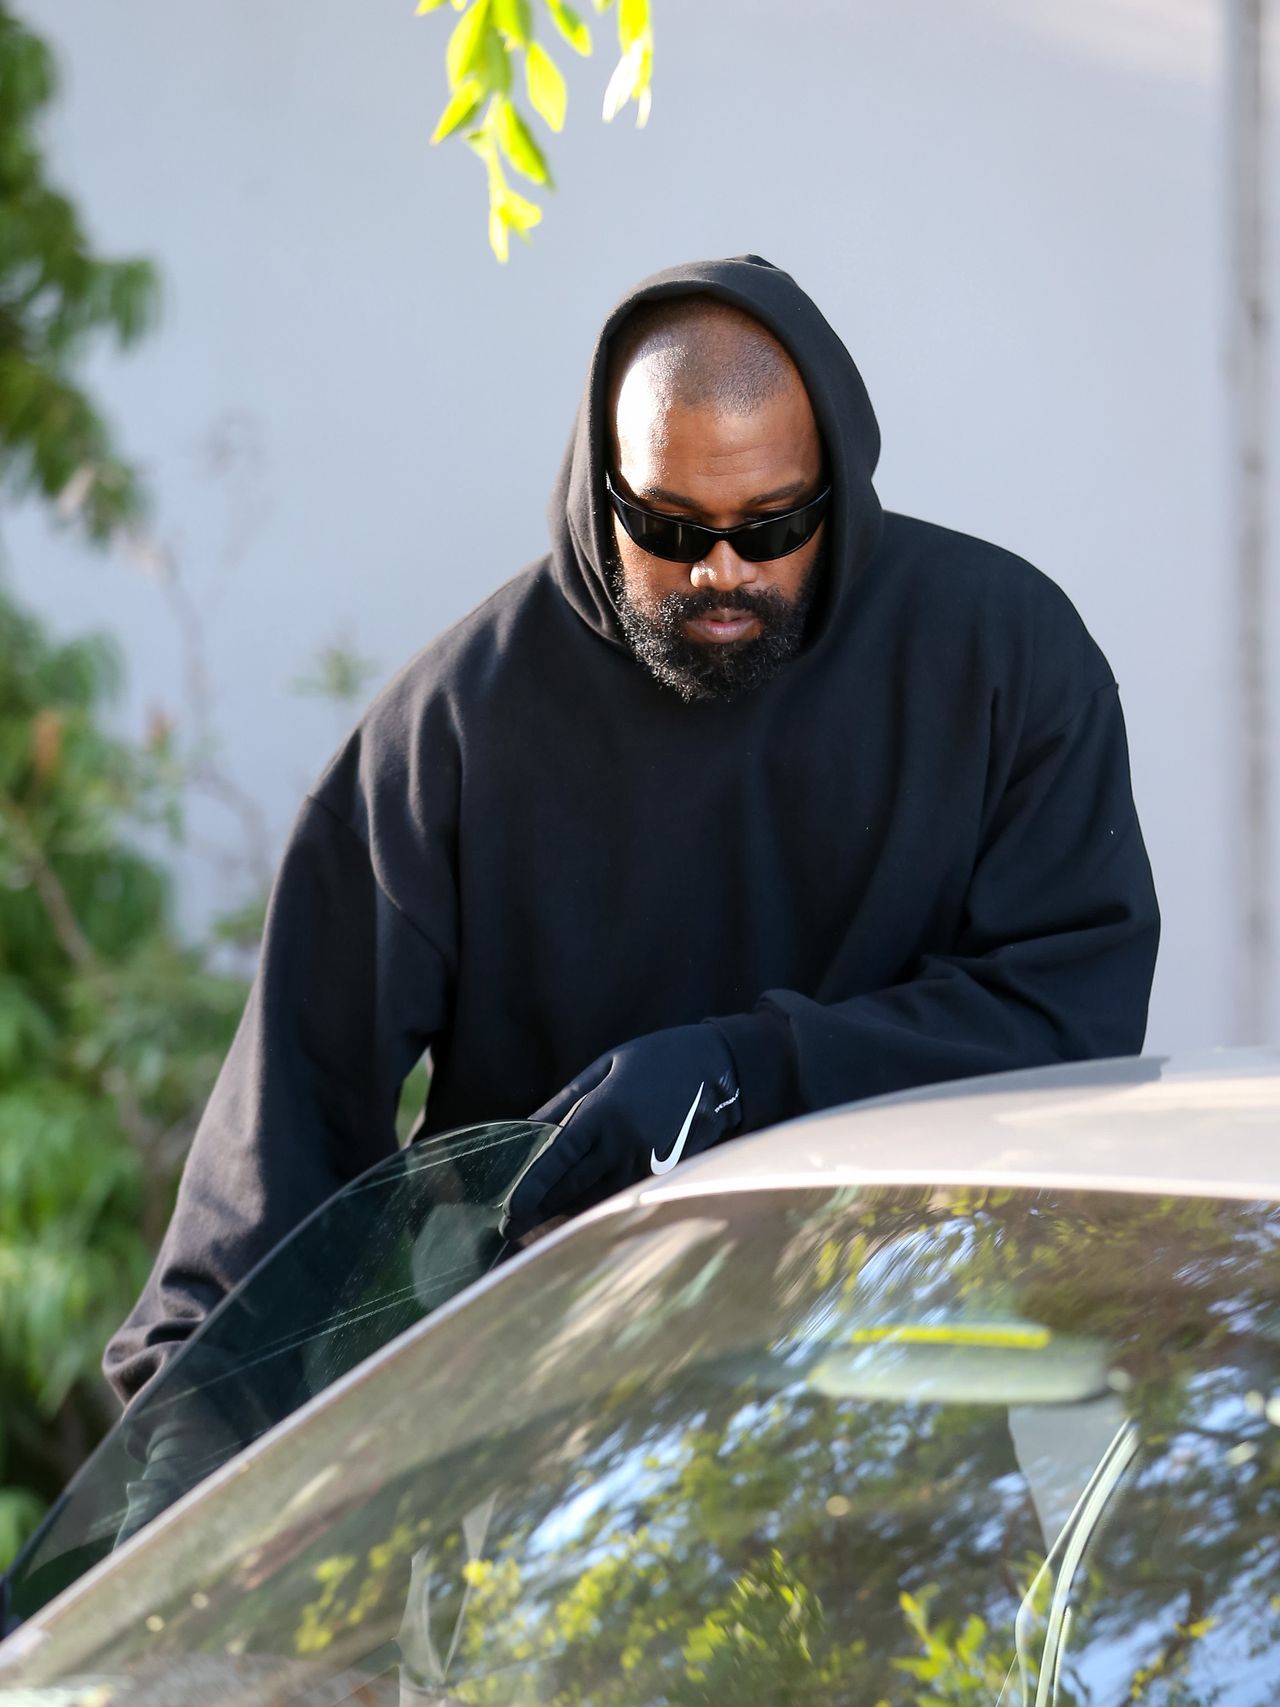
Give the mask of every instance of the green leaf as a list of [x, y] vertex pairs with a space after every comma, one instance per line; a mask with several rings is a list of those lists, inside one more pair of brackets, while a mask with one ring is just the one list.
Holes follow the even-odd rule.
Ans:
[[464, 82], [452, 96], [442, 112], [430, 139], [431, 144], [436, 144], [469, 122], [476, 112], [484, 96], [484, 88], [477, 79], [471, 78]]
[[542, 220], [542, 208], [508, 187], [503, 193], [500, 204], [502, 216], [508, 225], [523, 237]]
[[558, 31], [574, 50], [584, 57], [591, 56], [592, 46], [589, 29], [575, 9], [564, 0], [546, 0], [549, 12]]
[[533, 36], [533, 24], [530, 0], [493, 0], [493, 19], [498, 30], [511, 42], [518, 46], [526, 46]]
[[618, 27], [620, 47], [625, 54], [637, 41], [651, 38], [651, 28], [649, 0], [619, 0], [618, 17]]
[[34, 994], [13, 977], [2, 977], [0, 981], [0, 1079], [31, 1072], [34, 1066], [52, 1054], [58, 1040], [58, 1032], [48, 1015], [34, 998]]
[[44, 1503], [28, 1489], [5, 1487], [0, 1489], [0, 1570], [7, 1569], [20, 1547], [34, 1529], [44, 1510]]
[[452, 31], [446, 50], [446, 67], [450, 89], [455, 91], [470, 77], [480, 73], [484, 66], [486, 49], [491, 32], [489, 17], [490, 0], [473, 0], [472, 4], [459, 20]]
[[421, 16], [434, 11], [444, 4], [446, 0], [419, 0], [416, 10], [415, 15]]
[[986, 1636], [986, 1622], [976, 1614], [971, 1614], [966, 1621], [964, 1628], [956, 1644], [956, 1653], [965, 1660], [970, 1661], [976, 1656]]
[[327, 698], [341, 706], [352, 706], [365, 695], [371, 683], [381, 671], [376, 661], [361, 656], [348, 644], [338, 641], [322, 648], [315, 657], [312, 675], [291, 682], [291, 690], [300, 694]]
[[1218, 1625], [1219, 1619], [1215, 1614], [1182, 1626], [1182, 1632], [1188, 1639], [1197, 1640], [1201, 1638]]
[[522, 116], [509, 100], [503, 100], [498, 107], [495, 126], [498, 143], [509, 163], [518, 171], [535, 183], [550, 184], [550, 175], [545, 158]]
[[496, 28], [490, 28], [485, 37], [484, 52], [484, 70], [489, 88], [503, 96], [509, 91], [511, 84], [511, 54], [502, 36]]
[[531, 42], [527, 50], [525, 66], [527, 92], [532, 106], [554, 132], [560, 132], [564, 124], [567, 102], [566, 84], [562, 74], [552, 58], [537, 42]]

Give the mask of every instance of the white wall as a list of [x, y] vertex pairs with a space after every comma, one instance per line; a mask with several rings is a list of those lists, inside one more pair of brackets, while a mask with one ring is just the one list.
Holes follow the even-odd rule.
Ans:
[[[754, 250], [787, 267], [822, 305], [861, 365], [882, 423], [884, 503], [997, 541], [1029, 557], [1067, 588], [1110, 657], [1125, 696], [1137, 794], [1166, 918], [1148, 1045], [1160, 1049], [1228, 1038], [1232, 965], [1231, 653], [1224, 319], [1222, 48], [1215, 0], [688, 0], [657, 0], [656, 100], [647, 132], [596, 117], [612, 55], [572, 68], [569, 129], [550, 146], [560, 188], [532, 245], [499, 269], [485, 248], [482, 170], [463, 148], [426, 147], [443, 96], [442, 47], [452, 12], [415, 21], [411, 0], [239, 0], [198, 7], [134, 0], [104, 6], [21, 0], [21, 11], [57, 45], [66, 82], [49, 139], [56, 167], [106, 248], [158, 256], [167, 285], [163, 328], [133, 357], [97, 359], [92, 373], [157, 493], [156, 524], [204, 611], [224, 761], [265, 806], [276, 841], [340, 731], [330, 708], [289, 691], [320, 645], [341, 634], [390, 670], [544, 546], [543, 514], [597, 321], [630, 281], [680, 258]], [[121, 635], [130, 663], [129, 728], [182, 698], [175, 628], [156, 587], [130, 565], [93, 555], [25, 513], [5, 525], [12, 580], [65, 631], [104, 624]], [[183, 865], [188, 917], [227, 898], [228, 883], [195, 855]], [[205, 840], [226, 828], [211, 808], [195, 824]]]

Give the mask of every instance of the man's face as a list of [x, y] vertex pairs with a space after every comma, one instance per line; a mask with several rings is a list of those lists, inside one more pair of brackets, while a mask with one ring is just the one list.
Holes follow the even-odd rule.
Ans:
[[[686, 699], [730, 698], [765, 681], [798, 650], [816, 581], [825, 525], [796, 553], [754, 564], [739, 556], [728, 541], [718, 540], [704, 559], [691, 566], [653, 556], [630, 539], [615, 516], [614, 588], [624, 633], [642, 664]], [[725, 529], [794, 509], [815, 496], [822, 486], [822, 446], [809, 400], [799, 376], [745, 415], [663, 401], [639, 362], [628, 371], [618, 391], [614, 420], [614, 483], [623, 497], [664, 515]]]

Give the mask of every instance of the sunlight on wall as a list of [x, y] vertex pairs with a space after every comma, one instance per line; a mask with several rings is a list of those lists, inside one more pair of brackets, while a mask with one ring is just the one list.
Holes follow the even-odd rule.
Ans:
[[1055, 45], [1075, 48], [1122, 71], [1209, 86], [1221, 77], [1223, 28], [1218, 0], [1036, 0], [988, 0], [993, 9], [1028, 32], [1042, 35]]

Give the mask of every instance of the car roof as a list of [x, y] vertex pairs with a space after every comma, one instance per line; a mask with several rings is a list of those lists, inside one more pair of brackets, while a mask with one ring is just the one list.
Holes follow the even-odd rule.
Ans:
[[[879, 1184], [1052, 1186], [1272, 1200], [1280, 1198], [1276, 1135], [1280, 1127], [1280, 1049], [1216, 1051], [1197, 1057], [1127, 1058], [977, 1078], [858, 1103], [793, 1121], [685, 1161], [667, 1177], [620, 1194], [546, 1236], [546, 1246], [574, 1238], [584, 1225], [634, 1205], [771, 1188]], [[348, 1372], [181, 1499], [121, 1551], [101, 1561], [0, 1646], [7, 1664], [18, 1668], [61, 1624], [73, 1630], [90, 1595], [168, 1536], [171, 1543], [197, 1509], [332, 1408], [346, 1405], [378, 1373], [493, 1286], [529, 1284], [518, 1273], [547, 1254], [535, 1247], [487, 1276]]]
[[1046, 1186], [1270, 1199], [1280, 1196], [1280, 1048], [1218, 1049], [1196, 1055], [1128, 1057], [1007, 1073], [873, 1099], [822, 1112], [725, 1145], [687, 1162], [661, 1183], [648, 1184], [627, 1195], [646, 1203], [721, 1191], [848, 1182]]

